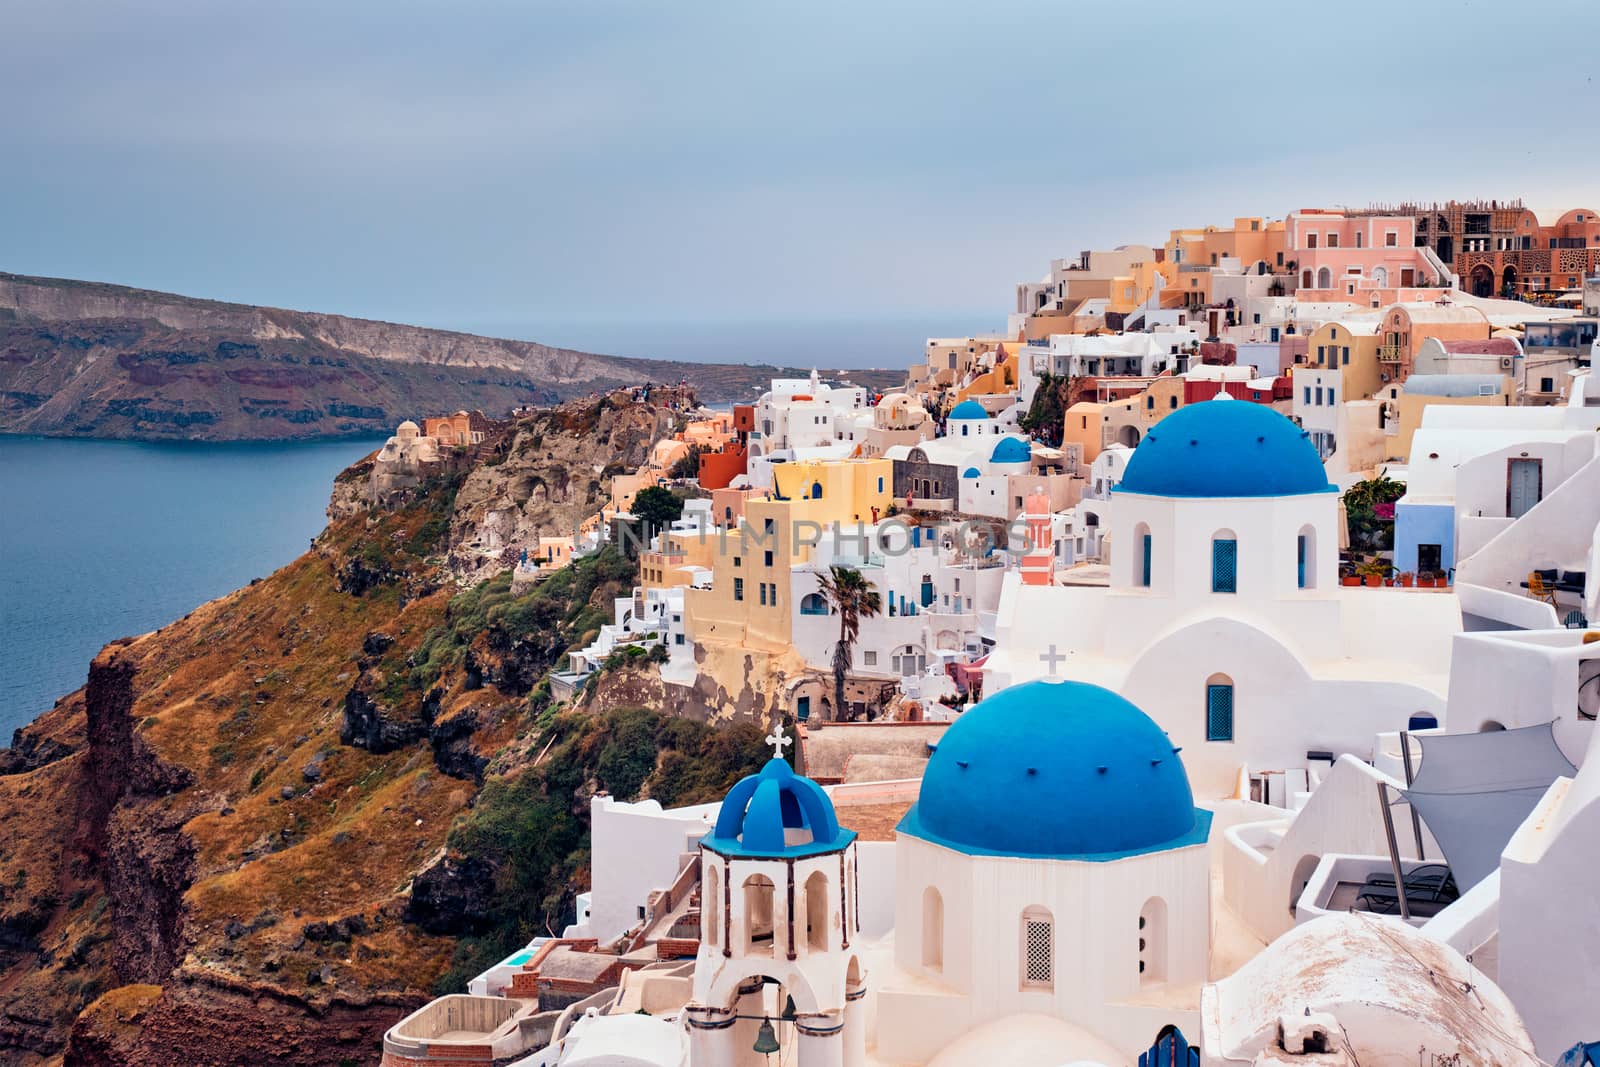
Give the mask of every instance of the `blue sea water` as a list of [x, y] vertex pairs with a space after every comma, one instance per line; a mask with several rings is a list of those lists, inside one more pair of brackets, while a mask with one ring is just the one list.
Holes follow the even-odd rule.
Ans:
[[335, 474], [382, 443], [368, 440], [283, 444], [169, 444], [0, 437], [0, 746], [8, 744], [13, 730], [49, 708], [55, 699], [83, 685], [92, 656], [109, 640], [152, 630], [186, 614], [196, 606], [268, 574], [298, 556], [325, 524], [324, 510]]

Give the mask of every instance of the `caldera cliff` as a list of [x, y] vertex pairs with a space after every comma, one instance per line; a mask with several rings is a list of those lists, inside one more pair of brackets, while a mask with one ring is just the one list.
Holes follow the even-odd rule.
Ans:
[[370, 474], [370, 461], [342, 475], [334, 519], [305, 556], [155, 632], [114, 642], [94, 658], [87, 684], [19, 731], [0, 765], [0, 1062], [114, 1067], [374, 1064], [381, 1032], [435, 992], [450, 989], [531, 937], [571, 921], [574, 895], [586, 887], [587, 803], [597, 790], [679, 804], [713, 798], [761, 760], [760, 727], [751, 723], [716, 726], [618, 702], [641, 665], [601, 674], [593, 691], [610, 697], [577, 708], [551, 704], [546, 676], [569, 648], [587, 641], [636, 579], [636, 564], [614, 549], [600, 550], [533, 587], [516, 587], [486, 545], [559, 528], [606, 492], [613, 474], [638, 467], [659, 430], [673, 427], [693, 400], [687, 391], [660, 389], [645, 403], [624, 392], [534, 413], [470, 455], [378, 503], [356, 503], [349, 488]]

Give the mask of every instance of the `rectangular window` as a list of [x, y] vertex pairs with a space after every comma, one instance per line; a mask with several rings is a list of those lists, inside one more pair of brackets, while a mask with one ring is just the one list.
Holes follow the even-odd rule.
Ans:
[[1398, 236], [1397, 231], [1391, 231], [1385, 232], [1385, 243], [1386, 247], [1398, 247]]
[[1237, 593], [1236, 581], [1237, 540], [1220, 538], [1213, 541], [1213, 572], [1212, 589], [1214, 593]]
[[1317, 360], [1319, 364], [1325, 363], [1325, 346], [1319, 345], [1317, 348]]
[[686, 639], [684, 633], [679, 633], [675, 635], [675, 640], [676, 644], [681, 646], [686, 643]]
[[1297, 544], [1298, 587], [1302, 589], [1306, 588], [1307, 545], [1307, 539], [1305, 535], [1299, 535]]
[[1024, 981], [1027, 985], [1050, 985], [1053, 979], [1052, 954], [1052, 924], [1046, 920], [1029, 919], [1025, 923], [1024, 938], [1025, 942]]
[[875, 666], [877, 663], [877, 651], [868, 650], [864, 652], [864, 665], [869, 666]]
[[735, 601], [742, 601], [744, 593], [744, 584], [742, 578], [736, 577], [734, 580], [733, 592]]
[[1207, 741], [1231, 742], [1233, 738], [1233, 688], [1231, 684], [1207, 684]]
[[736, 555], [733, 559], [733, 565], [736, 569], [742, 567], [742, 557]]
[[884, 478], [880, 476], [877, 480], [877, 492], [882, 493], [884, 490]]
[[1309, 386], [1304, 387], [1304, 403], [1309, 406], [1312, 402], [1312, 393], [1310, 385]]
[[758, 590], [759, 602], [761, 606], [767, 606], [767, 583], [763, 582], [758, 583]]
[[774, 554], [772, 550], [765, 550], [764, 555], [764, 565], [767, 567], [772, 567], [774, 560]]
[[1142, 574], [1141, 585], [1148, 588], [1151, 584], [1152, 558], [1152, 535], [1147, 533], [1142, 537]]
[[1327, 236], [1327, 247], [1330, 249], [1339, 248], [1339, 235], [1336, 233], [1329, 233]]
[[1348, 367], [1350, 360], [1350, 350], [1348, 346], [1342, 347], [1342, 364]]

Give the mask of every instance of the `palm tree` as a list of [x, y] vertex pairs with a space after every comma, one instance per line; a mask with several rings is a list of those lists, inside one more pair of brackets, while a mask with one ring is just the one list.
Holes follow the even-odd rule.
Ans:
[[858, 637], [860, 620], [878, 615], [881, 609], [881, 596], [856, 568], [832, 564], [828, 573], [819, 575], [819, 588], [831, 611], [838, 614], [840, 622], [840, 637], [834, 648], [832, 663], [835, 686], [835, 716], [842, 720], [844, 716], [845, 678], [851, 666], [853, 646]]

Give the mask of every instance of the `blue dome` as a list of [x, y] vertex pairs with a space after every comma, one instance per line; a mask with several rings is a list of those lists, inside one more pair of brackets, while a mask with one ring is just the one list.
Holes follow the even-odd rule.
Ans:
[[989, 418], [988, 414], [980, 404], [970, 399], [961, 402], [953, 408], [948, 417], [952, 420], [983, 419]]
[[1105, 860], [1204, 842], [1209, 832], [1210, 813], [1195, 808], [1188, 778], [1176, 748], [1159, 726], [1129, 701], [1102, 687], [1071, 681], [1035, 681], [1007, 688], [965, 712], [946, 730], [925, 770], [918, 802], [899, 823], [899, 831], [967, 854]]
[[855, 838], [855, 832], [840, 828], [830, 798], [814, 781], [796, 774], [785, 760], [771, 758], [759, 773], [740, 779], [724, 798], [713, 831], [702, 838], [703, 845], [725, 856], [790, 857], [841, 850]]
[[981, 473], [977, 467], [969, 467], [963, 472], [962, 477], [966, 479], [975, 479], [981, 477]]
[[1184, 406], [1156, 423], [1134, 450], [1116, 491], [1166, 497], [1264, 497], [1334, 492], [1316, 450], [1305, 433], [1284, 416], [1264, 405], [1231, 399], [1215, 399]]
[[1004, 437], [996, 445], [990, 457], [992, 463], [1023, 463], [1031, 461], [1031, 447], [1024, 441], [1015, 437]]

